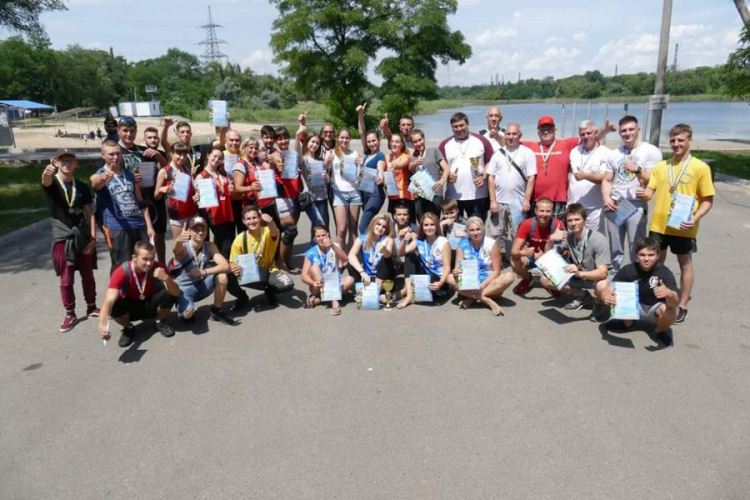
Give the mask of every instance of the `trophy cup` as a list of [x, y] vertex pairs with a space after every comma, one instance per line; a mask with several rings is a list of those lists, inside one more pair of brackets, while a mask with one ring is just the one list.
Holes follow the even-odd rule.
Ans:
[[384, 310], [391, 310], [391, 292], [394, 286], [394, 280], [382, 280], [382, 286], [385, 293], [386, 301]]

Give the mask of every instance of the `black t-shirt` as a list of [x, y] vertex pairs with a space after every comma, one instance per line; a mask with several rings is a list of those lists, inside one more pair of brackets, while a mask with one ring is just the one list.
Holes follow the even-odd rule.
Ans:
[[659, 286], [659, 279], [672, 291], [676, 291], [677, 287], [675, 278], [672, 272], [665, 266], [658, 262], [650, 272], [643, 271], [637, 264], [631, 263], [621, 268], [615, 276], [613, 281], [618, 282], [638, 282], [639, 292], [639, 302], [645, 306], [651, 306], [661, 302], [665, 302], [665, 299], [657, 299], [652, 289]]
[[[79, 225], [84, 217], [83, 206], [92, 204], [93, 200], [91, 192], [88, 186], [78, 179], [74, 179], [75, 193], [71, 214], [67, 200], [60, 182], [54, 177], [51, 186], [43, 186], [51, 217], [62, 222], [71, 228]], [[72, 185], [63, 183], [67, 192], [68, 197], [73, 195]]]

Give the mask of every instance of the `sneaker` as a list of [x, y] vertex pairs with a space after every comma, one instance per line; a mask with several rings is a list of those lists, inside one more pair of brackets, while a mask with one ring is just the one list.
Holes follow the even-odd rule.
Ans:
[[87, 317], [92, 318], [98, 318], [100, 315], [100, 309], [96, 307], [95, 303], [90, 305], [88, 305], [87, 310]]
[[588, 319], [593, 322], [599, 322], [599, 323], [607, 321], [609, 318], [610, 313], [610, 309], [607, 305], [595, 302], [593, 306], [592, 311]]
[[245, 297], [241, 297], [236, 300], [233, 306], [229, 309], [233, 312], [239, 312], [243, 310], [248, 306], [249, 302], [249, 299], [246, 295]]
[[216, 309], [212, 308], [210, 312], [210, 320], [221, 322], [230, 326], [236, 326], [238, 323], [232, 318], [227, 315], [224, 311], [220, 309]]
[[676, 317], [674, 322], [675, 324], [679, 324], [684, 322], [688, 315], [688, 310], [681, 307], [678, 307]]
[[663, 332], [656, 332], [654, 334], [658, 341], [666, 347], [670, 347], [673, 346], [673, 340], [672, 336], [668, 330]]
[[175, 331], [169, 324], [162, 320], [157, 320], [154, 324], [155, 329], [160, 332], [162, 336], [169, 338], [175, 335]]
[[576, 311], [581, 309], [589, 305], [593, 302], [593, 297], [589, 293], [584, 291], [579, 295], [575, 297], [572, 301], [564, 305], [563, 309], [567, 311]]
[[514, 294], [523, 296], [530, 290], [532, 286], [533, 279], [532, 277], [528, 277], [521, 280], [513, 289]]
[[134, 339], [133, 339], [135, 332], [135, 328], [132, 324], [128, 326], [123, 328], [121, 332], [121, 335], [118, 341], [118, 345], [123, 348], [127, 347], [133, 343]]
[[64, 318], [59, 327], [59, 332], [66, 332], [72, 330], [76, 324], [78, 320], [77, 316], [73, 313], [68, 312]]

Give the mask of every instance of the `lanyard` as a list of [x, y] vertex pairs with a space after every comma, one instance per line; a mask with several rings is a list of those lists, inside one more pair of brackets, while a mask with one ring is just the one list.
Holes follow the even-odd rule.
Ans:
[[140, 295], [139, 296], [140, 300], [145, 300], [146, 296], [145, 295], [145, 288], [147, 283], [148, 277], [147, 273], [144, 277], [143, 283], [141, 284], [134, 267], [133, 260], [130, 264], [133, 277]]
[[122, 176], [125, 180], [126, 179], [125, 181], [121, 180], [117, 174], [110, 170], [113, 174], [113, 178], [122, 189], [127, 189], [127, 180], [125, 176], [125, 173], [123, 171]]
[[540, 142], [540, 154], [542, 158], [543, 162], [543, 167], [545, 171], [545, 175], [547, 175], [547, 168], [549, 159], [553, 151], [556, 144], [556, 140], [555, 142], [554, 140], [550, 147], [545, 156], [545, 153], [543, 149], [543, 146]]
[[76, 195], [75, 178], [71, 184], [71, 192], [69, 196], [67, 188], [65, 185], [60, 179], [58, 175], [55, 175], [55, 178], [60, 186], [62, 190], [65, 197], [66, 202], [68, 206], [68, 212], [71, 213], [74, 211], [74, 206]]
[[[585, 157], [585, 161], [580, 162], [583, 163], [577, 167], [577, 171], [580, 172], [585, 172], [585, 169], [588, 163], [594, 155], [594, 154], [599, 147], [599, 143], [593, 150], [589, 151], [587, 155]], [[582, 159], [582, 161], [584, 156], [582, 151], [583, 147], [584, 146], [581, 146], [581, 151], [580, 151]]]
[[674, 177], [674, 159], [670, 162], [668, 170], [670, 186], [670, 193], [674, 192], [679, 184], [682, 177], [685, 173], [688, 167], [691, 160], [693, 156], [689, 155], [683, 161], [683, 165], [676, 179]]
[[434, 244], [430, 244], [426, 236], [423, 242], [425, 259], [428, 267], [432, 268], [433, 264], [433, 256], [432, 251]]
[[[520, 148], [516, 148], [516, 150], [512, 156], [511, 157], [509, 150], [506, 148], [508, 147], [505, 147], [501, 148], [504, 153], [505, 158], [506, 156], [507, 170], [509, 172], [510, 172], [512, 167], [512, 165], [515, 161], [515, 157], [519, 154]], [[541, 144], [540, 146], [540, 151], [541, 149]]]
[[575, 235], [573, 238], [574, 245], [568, 245], [573, 259], [578, 267], [581, 268], [583, 265], [583, 260], [586, 249], [587, 244], [590, 237], [591, 233], [590, 229], [586, 228], [579, 243], [575, 241]]
[[205, 243], [200, 253], [196, 254], [189, 241], [187, 245], [189, 251], [196, 266], [201, 270], [203, 270], [205, 265], [205, 257], [206, 245]]

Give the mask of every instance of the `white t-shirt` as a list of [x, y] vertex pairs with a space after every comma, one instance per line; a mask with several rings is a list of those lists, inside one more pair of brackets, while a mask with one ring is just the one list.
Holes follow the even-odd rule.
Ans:
[[656, 147], [645, 141], [631, 151], [623, 145], [615, 150], [611, 150], [607, 159], [607, 167], [608, 171], [613, 173], [612, 188], [612, 197], [632, 200], [637, 200], [636, 191], [641, 184], [635, 173], [627, 171], [622, 167], [625, 161], [630, 158], [647, 172], [653, 169], [655, 165], [663, 159], [661, 151]]
[[[492, 144], [493, 150], [493, 151], [497, 151], [502, 147], [501, 143], [494, 138], [491, 138], [490, 133], [488, 130], [481, 134]], [[502, 138], [503, 136], [504, 138], [504, 134], [502, 131], [498, 131], [498, 136]]]
[[568, 199], [568, 203], [579, 203], [587, 209], [595, 209], [603, 207], [603, 201], [600, 184], [594, 183], [587, 180], [576, 180], [574, 174], [579, 171], [591, 174], [597, 174], [604, 173], [607, 168], [607, 160], [610, 150], [604, 146], [600, 145], [591, 151], [586, 151], [582, 144], [570, 151], [570, 165]]
[[470, 135], [466, 140], [457, 141], [454, 136], [445, 143], [444, 156], [450, 167], [450, 172], [457, 174], [456, 183], [447, 183], [446, 198], [458, 200], [471, 200], [485, 198], [489, 195], [486, 181], [479, 189], [474, 184], [474, 168], [471, 162], [471, 158], [478, 158], [478, 169], [484, 170], [485, 144], [474, 135]]
[[[342, 177], [342, 171], [343, 163], [339, 157], [334, 154], [332, 162], [333, 182], [333, 187], [340, 192], [348, 192], [356, 190], [356, 186], [352, 183]], [[356, 150], [352, 150], [350, 153], [343, 156], [350, 158], [355, 159], [360, 155]]]
[[[525, 196], [526, 183], [517, 170], [501, 151], [495, 151], [487, 170], [488, 175], [493, 175], [495, 184], [495, 196], [498, 203], [508, 204], [514, 201], [522, 204]], [[509, 158], [518, 165], [528, 178], [537, 175], [536, 158], [534, 152], [526, 146], [520, 145], [513, 151], [504, 148]]]

